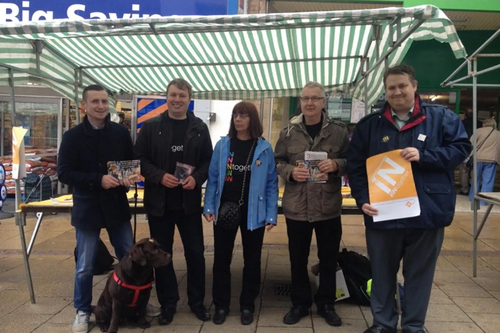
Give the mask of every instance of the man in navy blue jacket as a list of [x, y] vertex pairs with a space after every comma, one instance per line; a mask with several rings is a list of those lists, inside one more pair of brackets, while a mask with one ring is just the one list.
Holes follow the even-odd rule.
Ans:
[[[436, 263], [444, 237], [444, 227], [451, 224], [454, 214], [456, 197], [454, 187], [454, 170], [469, 154], [471, 147], [467, 134], [459, 117], [444, 106], [426, 104], [416, 95], [417, 83], [412, 67], [405, 65], [390, 67], [384, 74], [384, 84], [387, 102], [382, 110], [364, 117], [357, 125], [351, 141], [347, 159], [347, 167], [352, 194], [364, 215], [368, 253], [371, 261], [373, 275], [371, 299], [371, 308], [373, 316], [373, 326], [367, 329], [364, 333], [393, 333], [397, 331], [398, 316], [395, 301], [397, 275], [401, 259], [403, 259], [403, 272], [405, 283], [405, 295], [401, 325], [403, 333], [423, 333], [425, 320]], [[366, 166], [366, 161], [370, 156], [402, 148], [401, 156], [411, 163], [416, 188], [422, 213], [416, 217], [377, 222], [373, 222], [373, 216], [379, 212], [370, 204]]]
[[99, 85], [91, 85], [84, 89], [81, 104], [86, 113], [83, 122], [65, 133], [59, 149], [58, 177], [61, 182], [73, 186], [73, 205], [71, 223], [76, 229], [76, 250], [77, 262], [74, 289], [74, 306], [77, 312], [72, 328], [73, 333], [87, 332], [89, 319], [91, 312], [93, 269], [97, 252], [99, 236], [102, 228], [106, 228], [118, 259], [122, 259], [133, 245], [133, 239], [130, 221], [131, 215], [127, 197], [128, 180], [120, 182], [112, 176], [107, 174], [107, 161], [131, 160], [133, 156], [133, 147], [131, 138], [127, 128], [111, 121], [109, 115], [109, 100], [107, 92]]

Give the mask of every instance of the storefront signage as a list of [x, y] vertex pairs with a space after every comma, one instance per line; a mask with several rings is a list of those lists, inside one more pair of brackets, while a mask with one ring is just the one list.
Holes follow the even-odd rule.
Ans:
[[26, 1], [18, 0], [10, 1], [0, 1], [0, 23], [13, 22], [22, 22], [61, 19], [81, 20], [86, 19], [126, 19], [143, 18], [176, 15], [215, 15], [236, 14], [238, 11], [238, 0], [185, 0], [181, 1], [163, 0], [69, 0], [59, 0], [55, 1], [39, 0], [32, 0]]

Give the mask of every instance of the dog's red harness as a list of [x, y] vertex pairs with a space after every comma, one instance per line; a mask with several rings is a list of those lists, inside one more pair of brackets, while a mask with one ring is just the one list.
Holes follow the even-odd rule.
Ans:
[[126, 305], [130, 307], [135, 307], [139, 296], [140, 291], [151, 287], [154, 282], [154, 281], [142, 286], [136, 286], [124, 283], [124, 282], [119, 279], [115, 272], [113, 272], [113, 277], [115, 281], [118, 285], [135, 291], [133, 299], [131, 304]]

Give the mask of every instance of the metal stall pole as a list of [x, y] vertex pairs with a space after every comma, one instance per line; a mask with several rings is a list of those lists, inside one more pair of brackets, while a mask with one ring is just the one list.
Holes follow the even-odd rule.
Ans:
[[[59, 152], [59, 148], [62, 140], [63, 130], [63, 112], [64, 102], [63, 98], [61, 98], [59, 104], [58, 120], [57, 127], [57, 152]], [[57, 182], [57, 194], [61, 194], [62, 190], [62, 183], [58, 181]]]
[[477, 221], [478, 207], [479, 201], [476, 200], [476, 196], [478, 192], [477, 185], [478, 185], [477, 178], [477, 155], [476, 157], [477, 149], [477, 129], [476, 131], [477, 123], [477, 58], [473, 58], [475, 59], [471, 59], [473, 67], [472, 71], [473, 87], [473, 104], [472, 102], [473, 110], [473, 168], [472, 172], [473, 182], [473, 199], [471, 203], [473, 206], [473, 234], [474, 238], [473, 243], [473, 277], [477, 277]]
[[[26, 277], [28, 284], [29, 292], [32, 305], [36, 303], [33, 286], [30, 268], [29, 263], [29, 257], [26, 246], [26, 241], [24, 231], [24, 227], [26, 224], [24, 213], [19, 209], [21, 196], [20, 179], [15, 179], [15, 222], [19, 229], [22, 251]], [[12, 107], [11, 105], [12, 119], [12, 129], [15, 125], [15, 111], [16, 105], [15, 101], [14, 80], [13, 71], [9, 67], [9, 84], [11, 91], [11, 99]], [[20, 168], [26, 166], [22, 165], [19, 165]]]
[[[272, 120], [273, 112], [274, 102], [274, 98], [270, 98], [270, 107], [269, 114], [268, 133], [268, 138], [269, 142], [271, 140], [272, 132], [272, 128], [273, 118]], [[264, 115], [264, 109], [262, 106], [262, 118]]]
[[[364, 74], [367, 76], [364, 79], [364, 94], [365, 112], [365, 117], [368, 113], [368, 107], [369, 109], [368, 100], [368, 75]], [[368, 58], [365, 58], [363, 65], [365, 67], [364, 70], [365, 74], [367, 72], [369, 64], [369, 62]]]
[[75, 100], [74, 98], [75, 104], [75, 116], [76, 124], [77, 126], [80, 122], [79, 104], [78, 95], [78, 89], [79, 83], [78, 79], [79, 79], [78, 71], [79, 70], [75, 69], [74, 78], [75, 82], [74, 83], [74, 88]]
[[64, 132], [70, 129], [70, 99], [65, 99], [65, 108], [66, 112], [65, 117], [65, 128]]
[[138, 114], [137, 105], [137, 96], [133, 94], [132, 99], [131, 119], [131, 137], [134, 144], [135, 144], [137, 137], [137, 118]]
[[261, 124], [264, 120], [264, 98], [261, 98], [260, 101], [260, 115], [259, 113]]
[[5, 141], [4, 143], [5, 127], [5, 109], [4, 107], [1, 111], [0, 109], [1, 115], [1, 122], [0, 143], [0, 156], [4, 156], [4, 147]]

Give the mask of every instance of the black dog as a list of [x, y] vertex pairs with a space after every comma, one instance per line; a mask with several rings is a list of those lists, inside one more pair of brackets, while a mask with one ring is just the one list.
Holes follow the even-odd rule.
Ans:
[[105, 287], [93, 311], [96, 318], [96, 323], [102, 332], [115, 333], [118, 331], [118, 325], [132, 321], [136, 321], [141, 328], [146, 328], [150, 327], [150, 323], [145, 318], [146, 309], [150, 296], [154, 275], [153, 268], [161, 267], [170, 263], [171, 259], [171, 255], [165, 251], [161, 250], [159, 244], [152, 239], [145, 238], [136, 243], [125, 257], [117, 265], [108, 279]]

